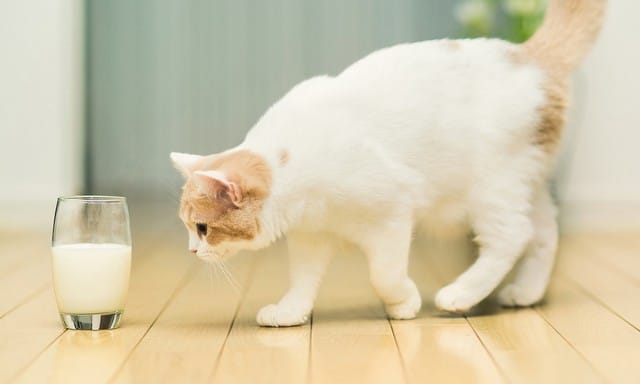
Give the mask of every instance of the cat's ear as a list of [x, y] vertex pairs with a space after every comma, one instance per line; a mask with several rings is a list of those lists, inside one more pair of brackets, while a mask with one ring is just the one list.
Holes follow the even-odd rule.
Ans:
[[239, 208], [242, 205], [243, 195], [240, 187], [235, 183], [231, 181], [221, 171], [210, 170], [212, 171], [195, 171], [193, 174], [193, 179], [200, 192], [204, 193], [212, 199], [224, 199]]
[[189, 178], [193, 173], [202, 159], [203, 159], [203, 156], [181, 153], [173, 152], [169, 155], [175, 167], [185, 178]]

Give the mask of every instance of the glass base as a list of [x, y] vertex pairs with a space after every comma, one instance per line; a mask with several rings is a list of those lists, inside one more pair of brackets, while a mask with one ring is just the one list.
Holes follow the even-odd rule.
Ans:
[[117, 328], [119, 325], [122, 313], [120, 310], [115, 312], [92, 314], [73, 314], [61, 313], [60, 316], [65, 328], [73, 330], [108, 330]]

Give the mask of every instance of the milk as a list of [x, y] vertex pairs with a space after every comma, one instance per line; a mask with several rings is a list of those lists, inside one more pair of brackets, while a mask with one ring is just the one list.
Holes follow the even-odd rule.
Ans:
[[57, 245], [52, 248], [52, 265], [54, 286], [59, 312], [69, 314], [94, 314], [99, 313], [122, 312], [125, 302], [129, 284], [131, 256], [131, 246], [119, 244], [98, 244], [80, 243], [74, 244]]

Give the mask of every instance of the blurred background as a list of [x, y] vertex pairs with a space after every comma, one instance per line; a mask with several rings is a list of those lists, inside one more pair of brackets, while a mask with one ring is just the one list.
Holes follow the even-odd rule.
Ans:
[[[263, 112], [297, 82], [317, 74], [335, 74], [371, 51], [397, 43], [449, 37], [495, 36], [522, 42], [534, 31], [544, 12], [544, 0], [357, 0], [343, 1], [283, 0], [261, 1], [233, 0], [135, 0], [0, 0], [0, 228], [50, 223], [57, 195], [82, 193], [126, 195], [132, 203], [154, 201], [176, 205], [181, 181], [168, 160], [169, 151], [209, 154], [238, 144]], [[596, 48], [574, 76], [574, 102], [554, 184], [565, 230], [585, 229], [612, 230], [640, 228], [640, 117], [636, 95], [640, 87], [640, 53], [635, 26], [640, 2], [629, 0], [610, 1], [605, 27]]]

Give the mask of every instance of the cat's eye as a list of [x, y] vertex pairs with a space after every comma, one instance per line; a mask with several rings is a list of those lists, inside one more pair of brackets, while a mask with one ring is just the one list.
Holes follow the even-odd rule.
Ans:
[[207, 225], [203, 223], [197, 223], [196, 226], [197, 232], [199, 236], [206, 236], [207, 232]]

